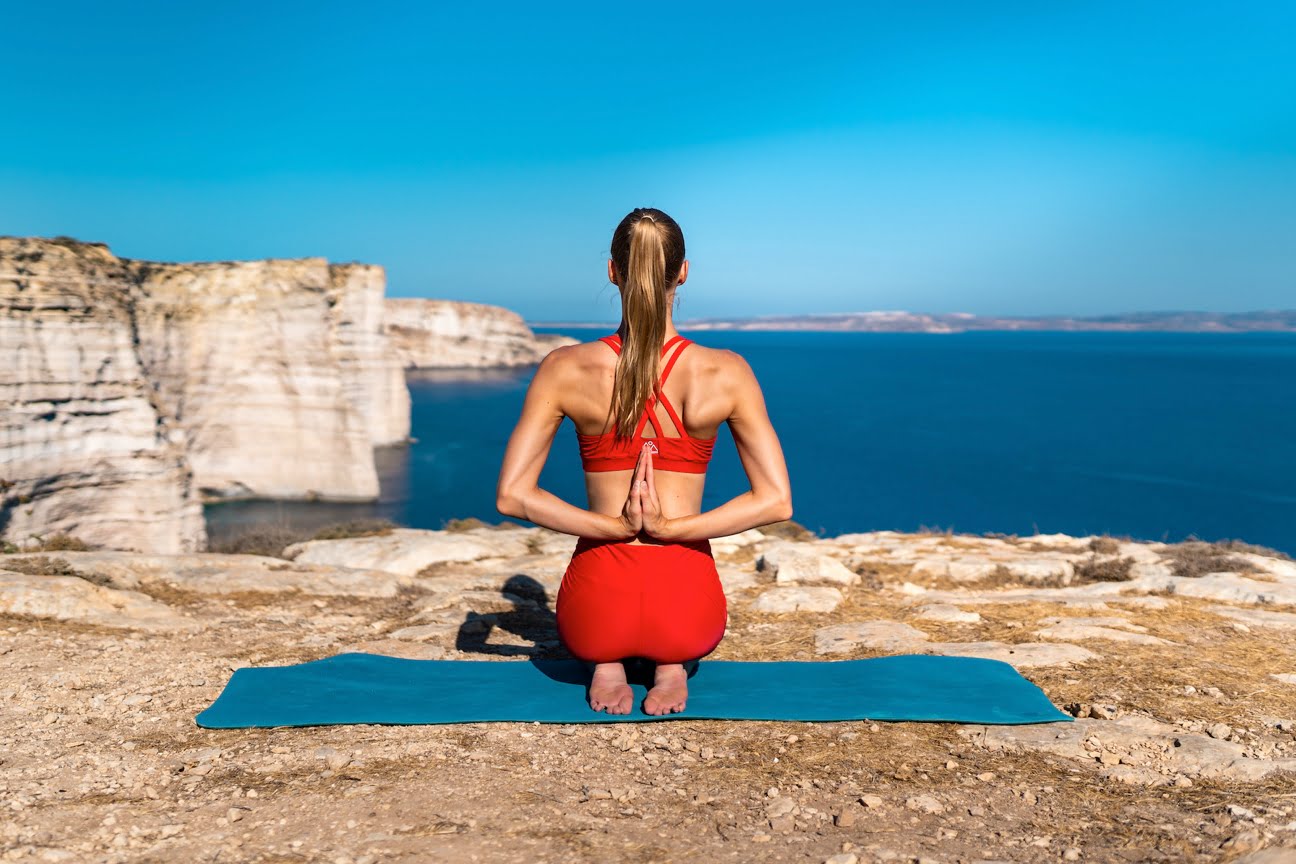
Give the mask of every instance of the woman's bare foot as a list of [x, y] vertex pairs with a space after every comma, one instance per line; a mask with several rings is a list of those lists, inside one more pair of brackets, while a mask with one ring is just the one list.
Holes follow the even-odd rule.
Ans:
[[656, 666], [653, 688], [649, 690], [643, 706], [645, 713], [652, 715], [659, 715], [684, 711], [687, 699], [687, 672], [682, 664], [669, 664]]
[[633, 704], [633, 692], [628, 684], [624, 665], [620, 662], [596, 664], [589, 690], [589, 704], [594, 711], [605, 711], [609, 714], [629, 714]]

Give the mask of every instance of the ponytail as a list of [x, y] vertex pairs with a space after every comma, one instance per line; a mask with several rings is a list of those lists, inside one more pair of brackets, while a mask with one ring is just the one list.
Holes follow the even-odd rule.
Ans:
[[613, 260], [619, 277], [623, 316], [627, 329], [615, 370], [612, 409], [617, 437], [632, 436], [638, 419], [657, 387], [661, 349], [665, 336], [668, 311], [667, 291], [678, 276], [684, 257], [683, 235], [677, 224], [666, 214], [651, 208], [638, 208], [625, 218], [614, 234], [612, 248]]

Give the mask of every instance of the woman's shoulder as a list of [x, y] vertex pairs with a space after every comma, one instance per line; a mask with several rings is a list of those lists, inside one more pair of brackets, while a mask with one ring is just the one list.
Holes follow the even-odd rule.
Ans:
[[690, 343], [689, 352], [693, 354], [692, 363], [693, 367], [700, 367], [699, 371], [705, 369], [713, 374], [728, 375], [742, 375], [750, 372], [750, 367], [745, 358], [738, 352], [731, 349], [707, 346], [699, 343], [690, 337], [686, 337]]

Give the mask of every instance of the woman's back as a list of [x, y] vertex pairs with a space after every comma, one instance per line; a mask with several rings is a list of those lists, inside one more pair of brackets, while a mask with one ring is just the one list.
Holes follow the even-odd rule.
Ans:
[[644, 410], [638, 435], [617, 439], [611, 414], [614, 374], [620, 346], [619, 337], [614, 336], [557, 350], [565, 381], [563, 410], [576, 427], [582, 452], [590, 510], [613, 515], [622, 511], [640, 440], [654, 441], [656, 486], [664, 514], [669, 518], [700, 513], [707, 461], [719, 428], [732, 414], [733, 381], [726, 374], [740, 359], [733, 352], [708, 348], [677, 335], [668, 337], [660, 365], [659, 381], [663, 398], [654, 400]]

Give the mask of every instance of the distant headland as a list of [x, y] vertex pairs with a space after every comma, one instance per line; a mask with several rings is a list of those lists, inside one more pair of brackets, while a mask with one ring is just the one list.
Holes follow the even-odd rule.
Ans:
[[[890, 332], [906, 332], [943, 334], [973, 331], [1090, 331], [1131, 332], [1142, 331], [1224, 333], [1259, 332], [1296, 332], [1296, 310], [1265, 310], [1237, 313], [1186, 311], [1155, 311], [1083, 317], [1061, 316], [984, 316], [967, 313], [917, 313], [905, 311], [881, 311], [765, 316], [742, 318], [698, 318], [678, 321], [678, 326], [685, 330]], [[537, 322], [527, 322], [534, 327], [585, 327], [608, 326], [601, 322]]]

